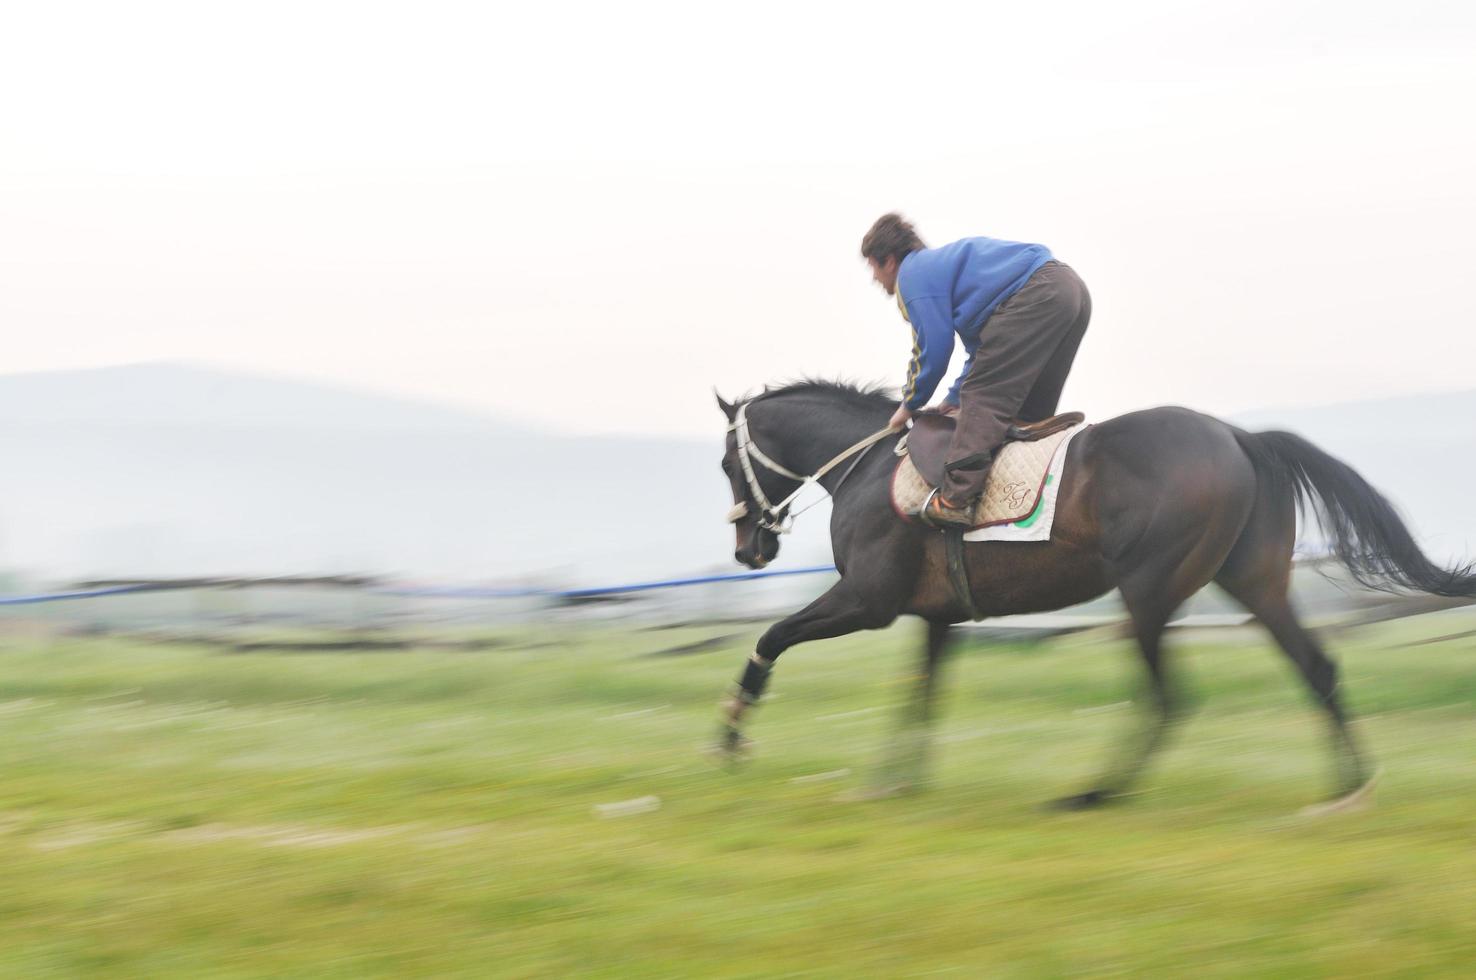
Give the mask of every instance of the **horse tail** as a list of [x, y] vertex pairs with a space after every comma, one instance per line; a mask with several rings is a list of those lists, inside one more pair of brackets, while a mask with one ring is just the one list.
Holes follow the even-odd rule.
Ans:
[[1280, 431], [1252, 433], [1236, 430], [1236, 438], [1253, 463], [1259, 477], [1290, 488], [1301, 511], [1313, 510], [1333, 553], [1361, 585], [1381, 592], [1416, 591], [1447, 597], [1476, 597], [1476, 562], [1449, 569], [1437, 565], [1423, 553], [1393, 505], [1352, 468], [1296, 434]]

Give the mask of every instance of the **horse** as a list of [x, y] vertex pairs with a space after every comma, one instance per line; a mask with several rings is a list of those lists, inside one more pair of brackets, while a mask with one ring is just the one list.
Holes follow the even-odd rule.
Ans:
[[[900, 429], [882, 433], [897, 400], [884, 389], [806, 379], [732, 403], [716, 397], [729, 422], [722, 465], [732, 489], [737, 562], [758, 570], [776, 559], [794, 495], [808, 481], [820, 484], [832, 498], [830, 534], [839, 580], [819, 598], [764, 630], [726, 701], [716, 750], [732, 760], [746, 752], [745, 717], [764, 694], [779, 656], [796, 644], [886, 627], [905, 614], [926, 622], [926, 643], [898, 737], [870, 793], [882, 796], [922, 787], [937, 678], [956, 624], [971, 618], [1053, 611], [1119, 590], [1146, 673], [1148, 706], [1120, 759], [1084, 790], [1053, 802], [1066, 810], [1100, 806], [1128, 794], [1185, 710], [1169, 672], [1162, 636], [1176, 608], [1212, 581], [1258, 619], [1296, 668], [1331, 727], [1335, 781], [1326, 807], [1358, 800], [1373, 785], [1369, 758], [1355, 740], [1340, 693], [1337, 668], [1315, 636], [1302, 626], [1288, 596], [1298, 512], [1314, 512], [1334, 555], [1361, 585], [1385, 591], [1416, 591], [1441, 596], [1476, 596], [1474, 565], [1443, 568], [1424, 555], [1393, 506], [1356, 471], [1296, 434], [1278, 431], [1253, 433], [1183, 407], [1160, 407], [1115, 417], [1083, 429], [1067, 445], [1054, 523], [1048, 542], [966, 542], [964, 556], [974, 609], [969, 611], [949, 580], [943, 532], [899, 520], [890, 503], [890, 481]], [[849, 467], [835, 465], [851, 451]]]

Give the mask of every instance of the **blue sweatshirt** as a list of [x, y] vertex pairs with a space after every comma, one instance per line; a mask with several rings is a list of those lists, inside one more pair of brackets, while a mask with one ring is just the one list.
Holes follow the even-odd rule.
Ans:
[[1045, 246], [978, 237], [912, 253], [904, 258], [898, 270], [897, 298], [904, 317], [912, 325], [914, 345], [903, 395], [904, 405], [915, 411], [927, 404], [945, 373], [953, 350], [955, 334], [962, 342], [969, 359], [944, 400], [956, 406], [960, 384], [971, 368], [983, 327], [993, 311], [1053, 256]]

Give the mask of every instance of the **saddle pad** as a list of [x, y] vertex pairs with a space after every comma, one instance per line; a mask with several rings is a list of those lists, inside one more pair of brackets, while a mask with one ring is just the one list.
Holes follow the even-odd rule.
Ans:
[[[1048, 495], [1053, 518], [1055, 494], [1064, 465], [1065, 447], [1074, 435], [1087, 426], [1079, 424], [1047, 438], [1031, 442], [1011, 442], [1000, 449], [992, 466], [985, 491], [973, 515], [975, 527], [965, 535], [967, 540], [997, 540], [999, 535], [982, 536], [984, 531], [1023, 523], [1035, 533], [1028, 541], [1048, 538], [1050, 521], [1042, 528], [1037, 526], [1046, 515], [1036, 511]], [[894, 471], [891, 489], [893, 507], [902, 518], [914, 522], [933, 489], [914, 466], [909, 456], [903, 456]]]

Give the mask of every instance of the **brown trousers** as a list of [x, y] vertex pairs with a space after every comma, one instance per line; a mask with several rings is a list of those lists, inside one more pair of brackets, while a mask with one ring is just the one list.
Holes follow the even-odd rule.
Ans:
[[983, 493], [994, 452], [1004, 443], [1006, 433], [1014, 418], [1035, 422], [1055, 415], [1063, 386], [1090, 319], [1091, 301], [1084, 283], [1068, 265], [1050, 260], [992, 313], [981, 330], [980, 342], [961, 386], [957, 427], [948, 452], [942, 496], [960, 506]]

